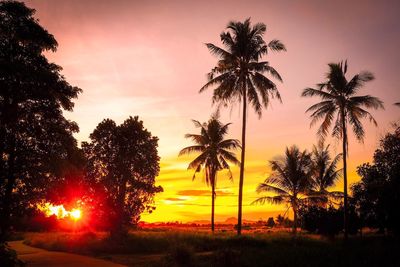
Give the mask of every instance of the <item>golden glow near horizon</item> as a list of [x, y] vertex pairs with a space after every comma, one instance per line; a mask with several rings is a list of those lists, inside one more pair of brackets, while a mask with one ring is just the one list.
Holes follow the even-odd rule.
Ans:
[[[143, 214], [142, 219], [148, 222], [209, 220], [211, 207], [210, 189], [205, 184], [200, 175], [192, 182], [193, 170], [187, 170], [187, 165], [194, 156], [178, 158], [179, 150], [191, 144], [189, 140], [185, 140], [184, 134], [197, 132], [190, 119], [206, 122], [215, 109], [211, 104], [212, 90], [199, 95], [198, 91], [206, 81], [206, 75], [218, 60], [208, 52], [203, 43], [210, 42], [220, 45], [219, 36], [230, 20], [242, 20], [250, 16], [253, 22], [264, 22], [267, 26], [266, 40], [279, 39], [286, 45], [288, 52], [278, 54], [270, 53], [266, 59], [282, 74], [284, 82], [277, 84], [284, 103], [273, 100], [259, 120], [251, 108], [248, 113], [246, 161], [244, 186], [243, 215], [245, 220], [267, 219], [285, 211], [285, 206], [254, 206], [249, 204], [257, 197], [255, 190], [257, 185], [267, 177], [270, 171], [268, 161], [285, 152], [285, 147], [295, 144], [310, 151], [316, 142], [317, 126], [310, 128], [310, 120], [305, 110], [319, 100], [300, 98], [301, 91], [324, 80], [328, 63], [349, 59], [349, 77], [362, 70], [369, 70], [375, 74], [376, 80], [367, 84], [359, 94], [370, 94], [381, 98], [385, 103], [385, 109], [372, 113], [380, 126], [376, 128], [364, 120], [366, 138], [364, 144], [357, 143], [350, 132], [348, 169], [349, 184], [359, 180], [355, 170], [360, 164], [370, 161], [382, 135], [391, 129], [391, 123], [399, 119], [399, 108], [391, 104], [400, 101], [398, 66], [399, 28], [397, 9], [367, 1], [360, 9], [360, 4], [341, 0], [329, 2], [313, 1], [239, 1], [234, 4], [220, 1], [120, 1], [116, 4], [106, 1], [71, 1], [27, 0], [27, 5], [36, 9], [41, 24], [56, 37], [60, 47], [56, 53], [48, 53], [48, 58], [63, 67], [63, 73], [69, 83], [84, 89], [75, 105], [74, 111], [65, 113], [67, 118], [78, 123], [81, 131], [75, 137], [80, 141], [86, 141], [96, 125], [105, 118], [110, 118], [121, 124], [128, 116], [138, 115], [153, 135], [159, 137], [159, 152], [161, 159], [161, 171], [155, 182], [164, 188], [164, 192], [157, 195], [155, 201], [157, 208], [152, 214]], [[218, 222], [231, 217], [237, 217], [237, 203], [239, 167], [232, 167], [234, 181], [229, 181], [224, 173], [219, 173], [215, 215]], [[232, 122], [228, 137], [241, 139], [241, 118], [240, 105], [233, 108], [221, 109], [222, 122]], [[341, 143], [333, 139], [327, 139], [334, 154], [341, 153]], [[341, 180], [333, 190], [343, 190]], [[341, 19], [337, 21], [337, 14], [341, 14]]]

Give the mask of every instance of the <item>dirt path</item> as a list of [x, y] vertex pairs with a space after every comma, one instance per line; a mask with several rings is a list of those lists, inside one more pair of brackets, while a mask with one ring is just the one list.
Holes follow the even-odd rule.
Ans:
[[90, 257], [73, 254], [69, 253], [59, 252], [54, 252], [36, 248], [25, 245], [20, 241], [13, 241], [8, 243], [13, 249], [17, 251], [18, 257], [26, 262], [28, 267], [31, 266], [61, 267], [78, 267], [82, 266], [87, 267], [122, 267], [125, 265], [122, 265], [103, 260]]

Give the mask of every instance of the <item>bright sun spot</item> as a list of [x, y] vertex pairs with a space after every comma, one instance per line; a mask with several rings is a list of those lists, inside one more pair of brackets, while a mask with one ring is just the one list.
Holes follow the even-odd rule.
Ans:
[[77, 209], [73, 209], [70, 213], [70, 216], [75, 220], [79, 220], [81, 217], [81, 210]]
[[55, 206], [53, 204], [49, 203], [45, 203], [44, 205], [40, 205], [39, 204], [38, 209], [45, 213], [45, 215], [49, 217], [53, 215], [54, 215], [59, 219], [65, 218], [68, 217], [76, 221], [82, 218], [82, 212], [79, 208], [75, 208], [69, 211], [65, 209], [63, 205], [59, 205]]

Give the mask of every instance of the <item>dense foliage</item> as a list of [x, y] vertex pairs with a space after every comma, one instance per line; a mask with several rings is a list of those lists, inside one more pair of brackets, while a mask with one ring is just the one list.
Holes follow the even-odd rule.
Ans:
[[[326, 236], [332, 237], [338, 234], [343, 231], [344, 227], [343, 222], [344, 211], [343, 210], [343, 206], [339, 206], [339, 208], [332, 206], [327, 207], [323, 207], [316, 205], [308, 205], [302, 207], [299, 212], [300, 216], [301, 225], [302, 229], [307, 231], [311, 233], [315, 233], [320, 234]], [[350, 204], [349, 215], [349, 234], [356, 234], [359, 230], [361, 226], [359, 217], [355, 210], [354, 206]]]
[[[130, 117], [118, 126], [112, 119], [104, 119], [96, 128], [90, 136], [90, 142], [83, 142], [82, 147], [87, 160], [86, 171], [86, 177], [92, 189], [97, 193], [104, 196], [103, 200], [108, 208], [107, 213], [100, 219], [105, 220], [109, 219], [114, 227], [119, 228], [128, 223], [137, 223], [140, 218], [140, 214], [145, 211], [150, 212], [156, 208], [152, 205], [154, 194], [162, 191], [161, 186], [155, 186], [155, 178], [159, 172], [159, 158], [157, 150], [158, 142], [158, 138], [151, 135], [151, 133], [144, 128], [143, 123], [136, 117]], [[117, 231], [123, 230], [121, 229], [114, 229]]]
[[34, 17], [35, 10], [26, 7], [23, 3], [11, 1], [1, 1], [0, 6], [0, 172], [0, 197], [1, 235], [4, 236], [9, 226], [11, 216], [18, 216], [17, 212], [22, 212], [30, 203], [43, 196], [46, 191], [57, 179], [66, 175], [65, 171], [71, 163], [71, 159], [77, 150], [77, 144], [72, 134], [78, 131], [78, 125], [64, 118], [63, 110], [72, 111], [74, 105], [73, 100], [80, 93], [81, 89], [71, 86], [61, 74], [61, 67], [47, 60], [43, 52], [56, 51], [57, 43], [53, 36], [44, 29]]
[[379, 148], [375, 151], [372, 164], [367, 163], [358, 167], [358, 173], [361, 177], [361, 181], [352, 186], [353, 196], [364, 225], [369, 227], [378, 228], [382, 231], [386, 229], [400, 235], [400, 216], [399, 212], [400, 200], [400, 128], [397, 128], [393, 133], [389, 133], [381, 140]]

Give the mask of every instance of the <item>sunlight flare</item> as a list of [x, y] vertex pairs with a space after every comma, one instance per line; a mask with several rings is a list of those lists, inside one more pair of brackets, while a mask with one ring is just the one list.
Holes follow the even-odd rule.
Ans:
[[75, 208], [69, 211], [65, 209], [66, 208], [62, 205], [56, 205], [56, 206], [50, 203], [46, 203], [42, 205], [38, 205], [38, 209], [40, 210], [48, 217], [55, 215], [58, 218], [56, 219], [70, 218], [76, 221], [82, 218], [82, 213], [81, 209], [77, 208]]

